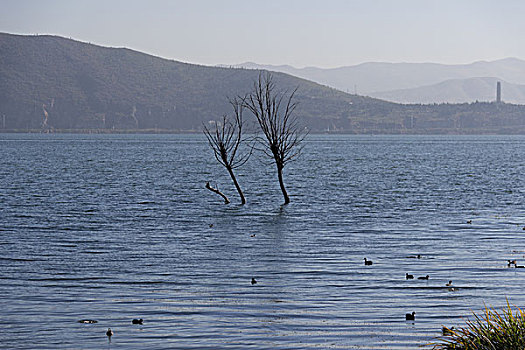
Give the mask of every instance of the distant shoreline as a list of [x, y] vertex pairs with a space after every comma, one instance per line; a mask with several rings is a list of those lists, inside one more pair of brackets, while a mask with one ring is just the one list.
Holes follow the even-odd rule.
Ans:
[[[316, 135], [525, 135], [525, 126], [514, 128], [509, 127], [496, 130], [492, 129], [483, 129], [479, 128], [452, 130], [453, 129], [428, 129], [406, 130], [399, 130], [377, 129], [363, 130], [352, 132], [351, 130], [337, 131], [310, 131], [309, 134]], [[0, 130], [0, 133], [11, 134], [20, 134], [24, 133], [35, 134], [124, 134], [182, 134], [193, 135], [202, 134], [202, 130], [181, 130], [159, 129], [116, 129], [112, 130], [104, 129], [55, 129], [51, 131], [43, 131], [39, 129], [7, 129], [5, 130]]]

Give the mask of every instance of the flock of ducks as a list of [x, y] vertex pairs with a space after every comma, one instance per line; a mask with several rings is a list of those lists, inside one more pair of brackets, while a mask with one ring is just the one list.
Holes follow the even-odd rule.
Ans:
[[[406, 273], [405, 277], [407, 281], [408, 280], [414, 279], [414, 275]], [[419, 280], [429, 280], [429, 275], [425, 275], [427, 276], [422, 276], [416, 278]]]
[[[452, 280], [449, 280], [445, 285], [448, 289], [450, 291], [458, 291], [459, 289], [453, 286]], [[415, 319], [415, 312], [411, 312], [413, 313], [406, 313], [405, 316], [405, 320], [410, 321], [414, 321]], [[364, 258], [364, 265], [367, 266], [373, 265], [373, 261], [366, 258]], [[407, 273], [406, 272], [405, 277], [406, 280], [410, 280], [415, 279], [414, 275]], [[429, 280], [430, 276], [428, 275], [424, 275], [426, 276], [420, 276], [416, 278], [419, 280]], [[419, 253], [418, 255], [413, 256], [409, 256], [406, 258], [414, 258], [421, 259], [421, 255]], [[516, 264], [516, 260], [512, 261], [508, 260], [509, 268], [513, 263], [517, 268]], [[444, 327], [442, 328], [447, 330], [447, 332], [451, 330], [445, 327]], [[518, 267], [522, 267], [524, 266], [520, 266]]]
[[[108, 328], [107, 332], [106, 333], [107, 338], [108, 336], [108, 341], [111, 342], [111, 338], [114, 334], [114, 332], [110, 329], [112, 328]], [[143, 325], [143, 319], [141, 318], [139, 319], [134, 319], [132, 320], [132, 324], [136, 324]]]
[[[83, 319], [78, 321], [79, 323], [90, 324], [94, 324], [99, 322], [97, 320], [87, 319]], [[106, 336], [108, 337], [108, 341], [111, 342], [111, 338], [114, 334], [114, 331], [110, 328], [108, 328], [106, 332]], [[132, 319], [131, 324], [143, 325], [143, 319], [141, 318], [139, 319]]]
[[[517, 264], [517, 260], [507, 260], [507, 267], [521, 268], [525, 268], [525, 266]], [[452, 280], [449, 280], [445, 285], [449, 291], [457, 291], [460, 289], [453, 286]], [[406, 313], [404, 318], [408, 321], [415, 321], [415, 312], [411, 313]], [[451, 328], [443, 327], [442, 330], [443, 335], [449, 335], [453, 333], [454, 327]], [[364, 258], [364, 265], [367, 266], [373, 265], [373, 261], [366, 258]], [[405, 275], [406, 280], [410, 280], [414, 279], [414, 275], [407, 273]], [[429, 275], [421, 276], [416, 278], [419, 280], [429, 280]], [[419, 254], [416, 256], [408, 256], [408, 258], [414, 258], [421, 259], [421, 255]]]
[[[507, 267], [521, 268], [525, 268], [523, 265], [518, 265], [516, 260], [507, 260]], [[444, 326], [442, 328], [442, 335], [451, 335], [454, 331], [454, 327], [448, 328]], [[410, 321], [414, 321], [416, 312], [413, 311], [412, 313], [405, 313], [405, 320]], [[449, 291], [456, 291], [460, 289], [453, 287], [452, 280], [449, 280], [445, 285]], [[84, 319], [77, 322], [82, 323], [93, 324], [98, 322], [95, 320]], [[110, 327], [106, 332], [109, 342], [111, 342], [111, 338], [114, 334]], [[138, 319], [133, 319], [131, 324], [136, 324], [143, 325], [143, 319], [142, 318]], [[373, 260], [368, 260], [365, 256], [364, 261], [364, 265], [369, 266], [373, 265]], [[414, 275], [406, 273], [405, 276], [406, 280], [410, 280], [414, 279]], [[416, 277], [419, 280], [429, 280], [429, 275]], [[409, 256], [406, 258], [414, 258], [421, 259], [421, 255], [419, 254], [413, 256]], [[257, 284], [256, 278], [251, 277], [251, 285]], [[466, 222], [471, 225], [472, 221], [470, 220]], [[215, 225], [209, 224], [210, 229]], [[255, 237], [254, 233], [251, 237]], [[525, 230], [525, 227], [522, 228]]]
[[[114, 331], [110, 328], [108, 328], [106, 332], [106, 336], [108, 337], [108, 341], [111, 342], [111, 338], [114, 334]], [[78, 321], [80, 323], [93, 324], [98, 322], [99, 321], [87, 319], [83, 319]], [[141, 318], [139, 319], [134, 319], [132, 320], [132, 324], [144, 325], [143, 324], [143, 319]], [[253, 285], [257, 284], [257, 280], [256, 279], [252, 277], [251, 280], [251, 284]]]

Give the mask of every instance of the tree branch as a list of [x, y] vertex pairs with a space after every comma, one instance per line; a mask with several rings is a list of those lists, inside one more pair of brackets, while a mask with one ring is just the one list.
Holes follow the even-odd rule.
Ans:
[[221, 192], [217, 189], [213, 188], [209, 183], [210, 182], [207, 182], [205, 187], [211, 191], [219, 195], [224, 199], [225, 203], [225, 204], [229, 204], [230, 202], [228, 198]]

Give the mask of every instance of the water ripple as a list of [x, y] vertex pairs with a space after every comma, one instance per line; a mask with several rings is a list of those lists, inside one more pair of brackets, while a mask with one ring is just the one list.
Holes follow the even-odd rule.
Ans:
[[[216, 164], [203, 136], [183, 135], [60, 135], [0, 134], [3, 166], [0, 170], [0, 265], [2, 324], [1, 344], [8, 349], [97, 349], [109, 347], [131, 349], [403, 349], [415, 349], [439, 335], [442, 325], [460, 325], [466, 315], [487, 305], [504, 306], [507, 297], [512, 304], [524, 307], [525, 269], [508, 268], [506, 260], [525, 260], [525, 212], [522, 204], [525, 168], [525, 138], [521, 136], [310, 136], [301, 158], [285, 167], [285, 179], [293, 202], [284, 208], [272, 168], [265, 168], [257, 157], [237, 172], [249, 203], [240, 207], [228, 174]], [[226, 206], [203, 186], [208, 181], [218, 184], [233, 202]], [[416, 321], [405, 322], [404, 313], [416, 311]], [[110, 326], [115, 332], [110, 346], [104, 333]], [[144, 318], [144, 326], [131, 325], [132, 318]], [[97, 324], [78, 324], [78, 319], [96, 319]], [[406, 272], [415, 275], [415, 280], [405, 280]], [[364, 257], [375, 263], [365, 267]], [[452, 279], [454, 289], [445, 286]], [[429, 274], [429, 280], [416, 279]]]

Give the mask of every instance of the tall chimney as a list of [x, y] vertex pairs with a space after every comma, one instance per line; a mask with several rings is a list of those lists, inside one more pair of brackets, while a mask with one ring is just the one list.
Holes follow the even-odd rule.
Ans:
[[501, 103], [501, 84], [498, 80], [497, 84], [496, 95], [496, 101], [497, 103]]

